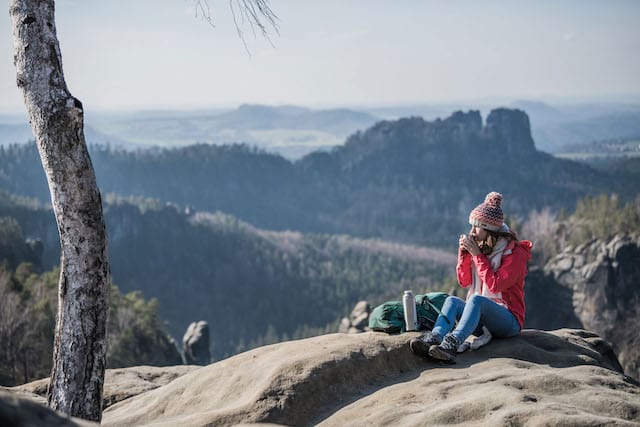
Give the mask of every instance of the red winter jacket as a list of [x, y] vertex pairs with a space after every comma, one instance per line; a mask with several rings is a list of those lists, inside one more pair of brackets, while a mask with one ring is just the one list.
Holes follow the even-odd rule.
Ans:
[[524, 240], [519, 242], [511, 241], [505, 249], [505, 253], [511, 250], [510, 254], [503, 255], [500, 267], [494, 272], [488, 257], [483, 254], [473, 256], [468, 252], [459, 250], [457, 268], [457, 276], [459, 284], [464, 288], [469, 287], [473, 282], [472, 265], [476, 266], [478, 274], [484, 285], [493, 293], [501, 292], [504, 301], [509, 311], [513, 313], [522, 328], [525, 316], [524, 287], [524, 280], [527, 273], [527, 263], [531, 256], [532, 242]]

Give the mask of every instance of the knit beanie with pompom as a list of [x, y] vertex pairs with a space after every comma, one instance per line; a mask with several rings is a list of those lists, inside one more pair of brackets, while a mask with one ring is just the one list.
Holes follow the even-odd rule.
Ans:
[[504, 217], [501, 205], [504, 196], [497, 192], [491, 192], [485, 196], [485, 201], [472, 210], [469, 216], [469, 223], [474, 226], [493, 231], [498, 231], [502, 226], [504, 222]]

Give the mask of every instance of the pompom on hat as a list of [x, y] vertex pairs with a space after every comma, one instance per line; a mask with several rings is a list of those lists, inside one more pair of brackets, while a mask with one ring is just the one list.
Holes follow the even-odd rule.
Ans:
[[504, 223], [504, 217], [501, 205], [504, 196], [497, 192], [491, 192], [485, 196], [485, 201], [472, 210], [469, 216], [469, 223], [474, 226], [492, 231], [496, 231], [500, 230]]

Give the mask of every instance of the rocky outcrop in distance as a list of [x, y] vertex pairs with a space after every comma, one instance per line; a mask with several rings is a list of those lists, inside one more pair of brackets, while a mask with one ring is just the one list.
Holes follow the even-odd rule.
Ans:
[[200, 321], [196, 322], [192, 322], [187, 329], [183, 337], [183, 362], [187, 365], [206, 365], [211, 362], [210, 345], [210, 335], [209, 326], [206, 321]]
[[[103, 414], [102, 425], [181, 425], [190, 426], [265, 423], [284, 425], [432, 425], [455, 424], [498, 425], [541, 425], [558, 424], [583, 425], [636, 425], [640, 420], [640, 384], [620, 372], [617, 361], [605, 342], [595, 334], [581, 330], [565, 329], [551, 332], [524, 330], [518, 338], [496, 339], [481, 349], [460, 355], [457, 365], [443, 365], [413, 355], [408, 346], [409, 340], [419, 334], [388, 335], [384, 333], [334, 334], [265, 346], [204, 367], [195, 367], [169, 382], [107, 407]], [[107, 375], [105, 398], [116, 390], [129, 390], [132, 386], [120, 376]], [[134, 375], [143, 368], [127, 368]], [[0, 400], [4, 404], [6, 395], [0, 393]], [[18, 398], [15, 389], [11, 389], [13, 398]], [[158, 368], [169, 372], [174, 368]]]
[[339, 327], [338, 332], [343, 333], [359, 333], [369, 331], [368, 325], [369, 315], [371, 311], [371, 307], [367, 301], [359, 301], [354, 307], [354, 308], [348, 317], [344, 317], [341, 321]]
[[526, 327], [541, 329], [554, 329], [560, 327], [584, 328], [593, 331], [606, 340], [612, 343], [626, 374], [638, 379], [640, 375], [640, 284], [640, 235], [617, 235], [608, 241], [594, 240], [575, 247], [570, 247], [550, 260], [542, 270], [531, 271], [526, 281], [526, 300], [527, 308]]

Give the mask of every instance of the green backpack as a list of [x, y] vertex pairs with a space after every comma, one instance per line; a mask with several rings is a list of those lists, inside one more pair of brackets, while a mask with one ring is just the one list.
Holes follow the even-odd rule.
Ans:
[[[373, 309], [369, 317], [369, 328], [374, 331], [378, 331], [390, 333], [401, 333], [405, 332], [405, 326], [404, 313], [402, 301], [388, 301]], [[418, 330], [432, 329], [435, 323], [448, 294], [443, 292], [431, 292], [423, 295], [416, 295], [416, 307], [418, 322]]]

